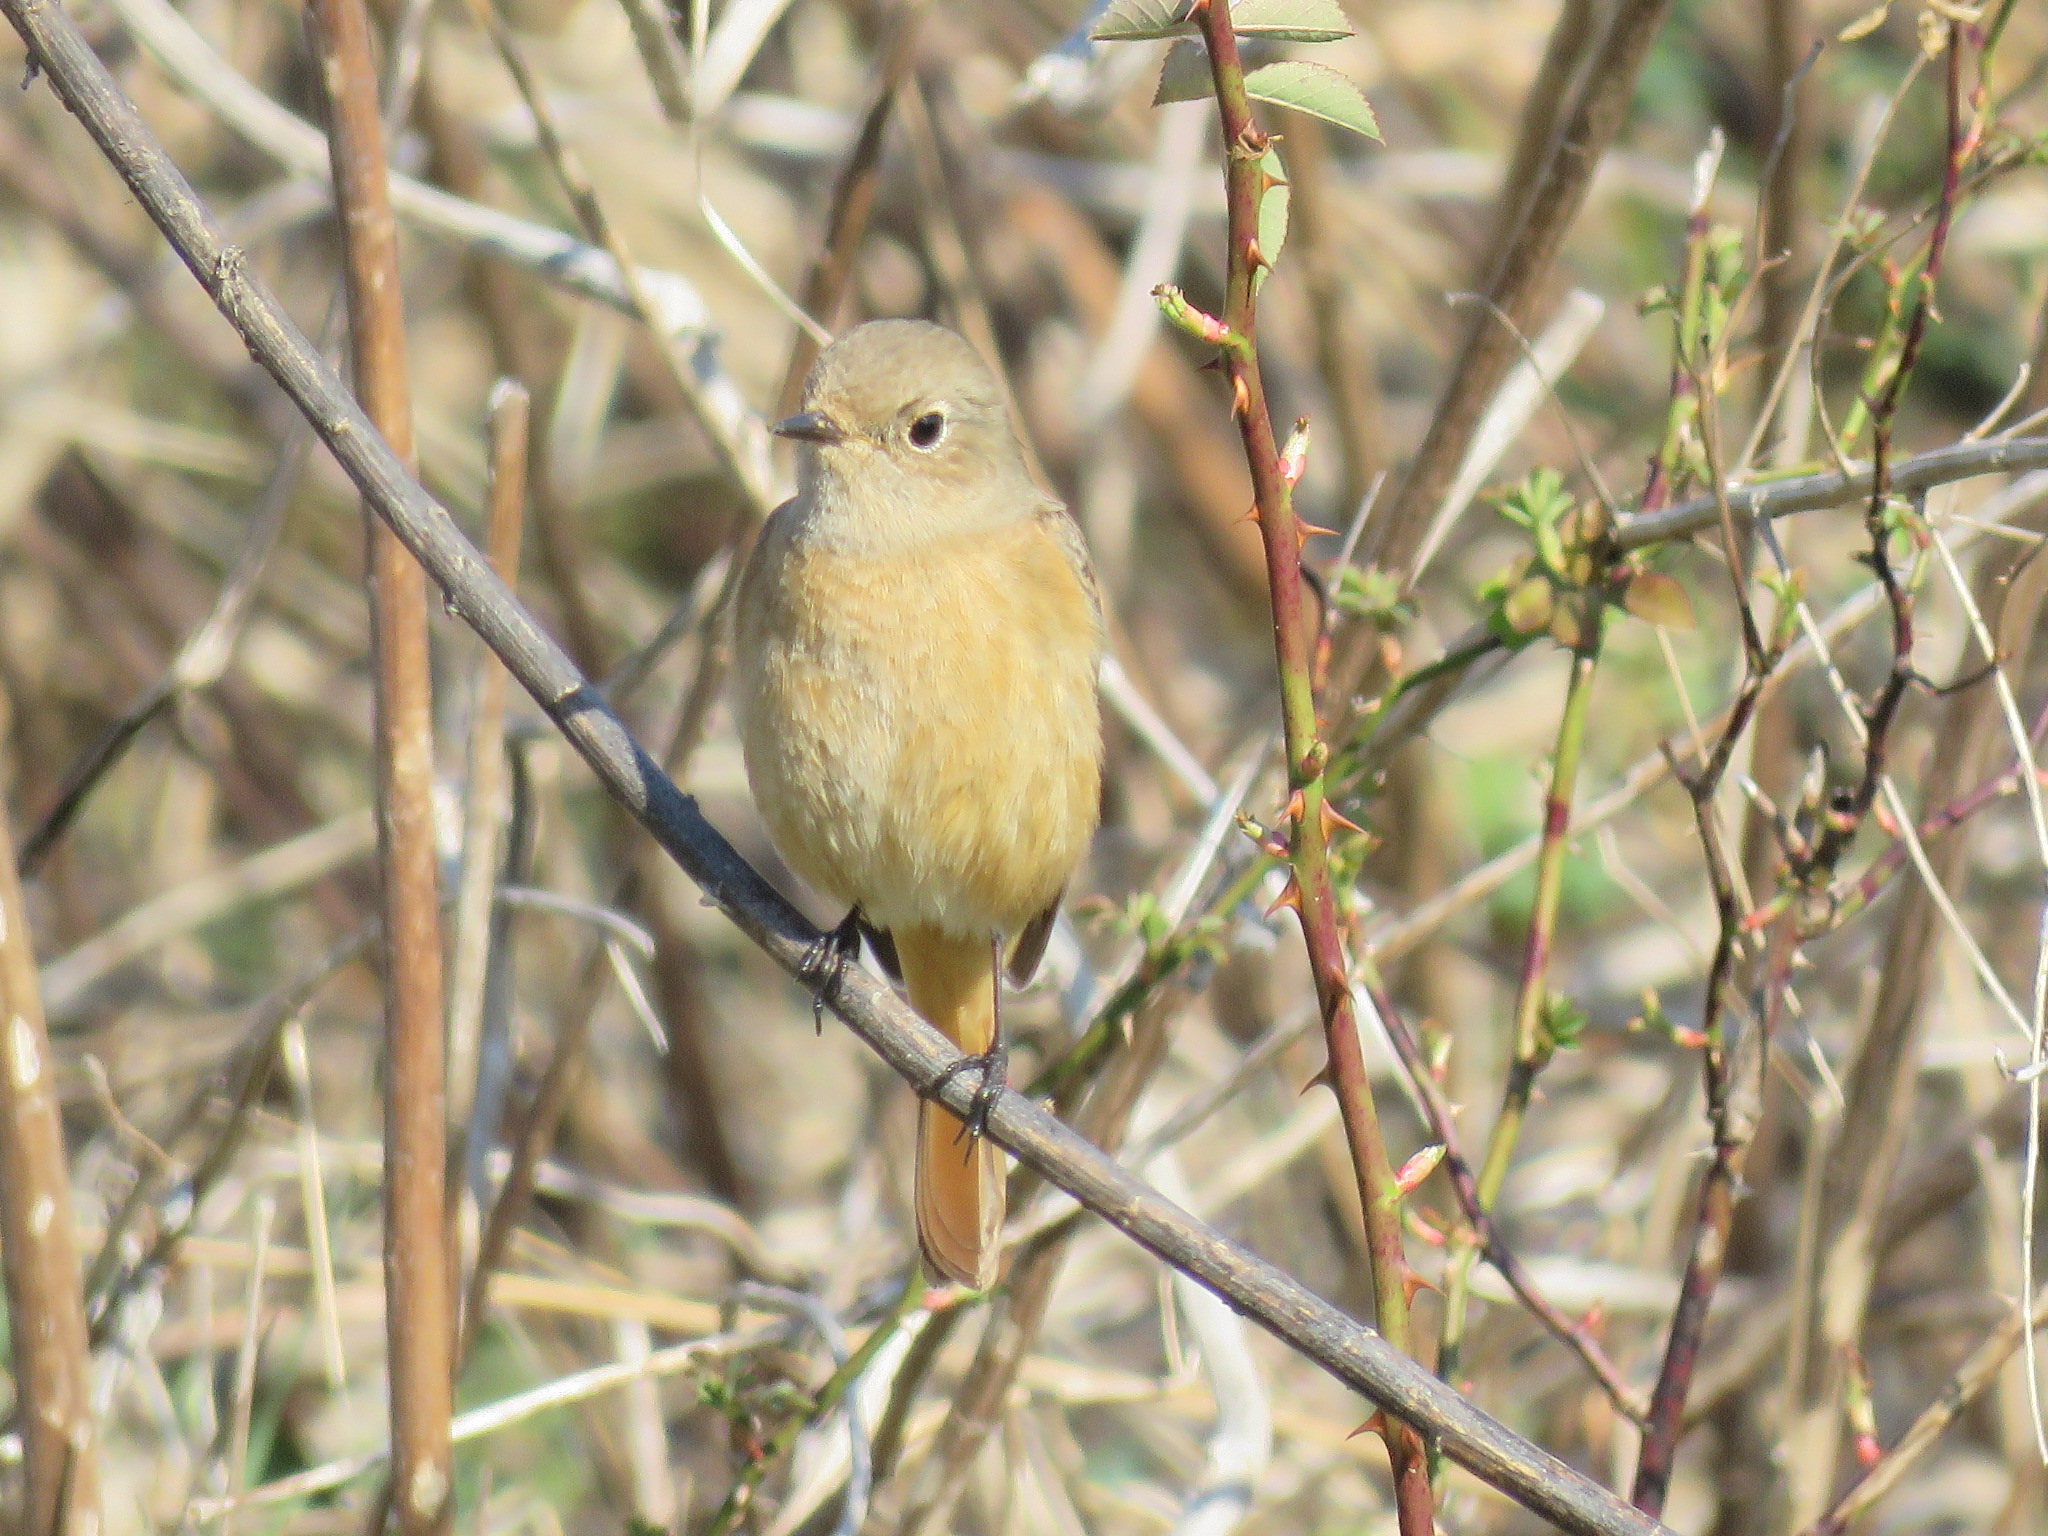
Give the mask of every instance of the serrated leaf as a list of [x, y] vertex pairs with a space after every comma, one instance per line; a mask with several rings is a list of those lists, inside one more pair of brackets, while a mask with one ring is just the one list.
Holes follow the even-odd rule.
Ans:
[[1670, 575], [1659, 572], [1643, 572], [1630, 579], [1623, 601], [1624, 609], [1634, 617], [1668, 628], [1691, 630], [1696, 620], [1688, 598], [1679, 582]]
[[1175, 41], [1166, 54], [1152, 104], [1158, 106], [1180, 102], [1206, 99], [1213, 94], [1213, 80], [1206, 52], [1200, 42], [1184, 38]]
[[1189, 6], [1188, 0], [1115, 0], [1102, 15], [1089, 35], [1094, 41], [1136, 41], [1158, 39], [1184, 34], [1193, 30], [1193, 23], [1185, 19]]
[[[1298, 43], [1325, 43], [1351, 36], [1353, 31], [1336, 0], [1238, 0], [1231, 12], [1233, 29], [1240, 35]], [[1089, 33], [1095, 41], [1143, 41], [1188, 36], [1199, 29], [1189, 17], [1189, 0], [1114, 0]]]
[[1353, 35], [1354, 31], [1336, 0], [1237, 0], [1230, 9], [1233, 28], [1240, 36], [1256, 36], [1277, 41], [1316, 43], [1335, 41]]
[[1381, 136], [1373, 110], [1357, 87], [1345, 76], [1331, 68], [1299, 60], [1283, 60], [1257, 68], [1245, 77], [1245, 89], [1252, 98], [1301, 111], [1380, 142]]
[[1263, 263], [1253, 274], [1253, 286], [1255, 294], [1276, 262], [1287, 238], [1291, 193], [1285, 171], [1276, 148], [1269, 145], [1260, 163], [1270, 183], [1260, 198], [1257, 215], [1256, 237]]

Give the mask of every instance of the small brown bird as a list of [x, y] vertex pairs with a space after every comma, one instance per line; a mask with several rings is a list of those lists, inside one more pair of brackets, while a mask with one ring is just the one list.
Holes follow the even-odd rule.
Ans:
[[[1086, 850], [1098, 818], [1102, 745], [1095, 686], [1103, 632], [1098, 592], [1078, 527], [1032, 480], [994, 376], [962, 337], [925, 321], [875, 321], [856, 328], [823, 352], [806, 381], [799, 412], [773, 429], [799, 444], [799, 493], [769, 518], [744, 572], [737, 599], [735, 703], [749, 780], [770, 835], [793, 870], [851, 911], [806, 969], [822, 996], [857, 953], [863, 927], [892, 947], [914, 1008], [999, 1081], [1003, 1059], [999, 1014], [1000, 973], [1021, 984], [1035, 970], [1066, 882]], [[941, 1106], [921, 1104], [914, 1199], [919, 1240], [929, 1265], [948, 1278], [981, 1289], [994, 1282], [1004, 1198], [1000, 1154]]]

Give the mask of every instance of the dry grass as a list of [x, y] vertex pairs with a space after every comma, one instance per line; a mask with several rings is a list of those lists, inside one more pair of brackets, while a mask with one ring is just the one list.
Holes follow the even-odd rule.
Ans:
[[[667, 116], [634, 39], [657, 5], [508, 5], [512, 45], [586, 183], [565, 190], [502, 56], [468, 9], [384, 17], [387, 76], [417, 70], [396, 195], [422, 477], [482, 542], [495, 384], [520, 379], [534, 400], [522, 592], [750, 860], [772, 870], [722, 703], [714, 613], [734, 540], [785, 470], [758, 429], [803, 345], [783, 292], [836, 328], [870, 314], [931, 314], [1001, 359], [1046, 475], [1086, 528], [1115, 616], [1112, 760], [1103, 827], [1047, 978], [1014, 1008], [1018, 1084], [1064, 1059], [1134, 973], [1118, 1049], [1060, 1105], [1190, 1208], [1361, 1317], [1374, 1315], [1356, 1183], [1322, 1065], [1297, 927], [1225, 813], [1278, 820], [1280, 724], [1257, 533], [1218, 375], [1156, 319], [1148, 289], [1175, 276], [1200, 305], [1221, 309], [1223, 187], [1208, 108], [1147, 106], [1153, 70], [1141, 46], [1084, 78], [1054, 52], [1069, 8], [726, 0], [680, 66], [701, 117]], [[44, 88], [0, 105], [0, 760], [64, 1101], [107, 1530], [362, 1530], [380, 1494], [385, 1446], [382, 998], [365, 928], [376, 912], [370, 634], [355, 490], [294, 423]], [[911, 1252], [908, 1095], [672, 869], [648, 853], [523, 697], [491, 721], [493, 663], [452, 618], [433, 615], [441, 886], [468, 927], [461, 1060], [471, 1155], [451, 1164], [454, 1253], [471, 1285], [455, 1420], [458, 1523], [466, 1531], [965, 1529], [1009, 1533], [1393, 1528], [1385, 1457], [1367, 1408], [1287, 1351], [1046, 1191], [1015, 1202], [1018, 1285], [997, 1303], [895, 1308]], [[1745, 1160], [1664, 1518], [1684, 1532], [1805, 1531], [1857, 1475], [1859, 1454], [1904, 1443], [1868, 1530], [2035, 1532], [2048, 1500], [2016, 1338], [2046, 844], [2011, 763], [2047, 695], [2041, 476], [1977, 477], [1925, 499], [1910, 664], [1962, 692], [1905, 687], [1881, 723], [1883, 783], [1805, 899], [1771, 906], [1788, 861], [1750, 786], [1794, 816], [1812, 763], [1828, 791], [1866, 776], [1852, 703], [1880, 698], [1893, 649], [1859, 504], [1776, 525], [1805, 577], [1811, 628], [1774, 669], [1707, 810], [1738, 912], [1722, 996]], [[1436, 1140], [1426, 1111], [1447, 1101], [1475, 1164], [1501, 1105], [1533, 915], [1555, 921], [1545, 981], [1585, 1015], [1577, 1045], [1543, 1064], [1495, 1206], [1498, 1235], [1567, 1326], [1579, 1325], [1645, 1401], [1699, 1228], [1709, 1149], [1697, 1034], [1720, 927], [1697, 824], [1660, 745], [1690, 777], [1743, 685], [1744, 607], [1768, 622], [1775, 600], [1734, 586], [1720, 522], [1654, 554], [1698, 616], [1691, 631], [1617, 619], [1591, 669], [1571, 837], [1553, 846], [1553, 911], [1532, 877], [1572, 654], [1547, 639], [1455, 669], [1424, 731], [1372, 750], [1342, 808], [1379, 839], [1360, 861], [1353, 953], [1413, 1031], [1442, 1091], [1418, 1090], [1383, 1038], [1367, 1059], [1395, 1164]], [[1316, 419], [1297, 507], [1339, 531], [1384, 469], [1384, 506], [1493, 321], [1445, 293], [1487, 282], [1510, 228], [1495, 207], [1557, 12], [1459, 0], [1348, 8], [1361, 32], [1319, 54], [1372, 98], [1385, 149], [1289, 120], [1294, 238], [1262, 296], [1261, 356], [1276, 420]], [[1695, 162], [1717, 122], [1728, 138], [1706, 219], [1749, 232], [1774, 135], [1785, 48], [1747, 8], [1683, 4], [1665, 22], [1554, 265], [1517, 268], [1512, 296], [1538, 350], [1570, 366], [1554, 401], [1533, 390], [1482, 484], [1549, 466], [1632, 503], [1668, 434], [1673, 326], [1644, 291], [1681, 285]], [[1827, 433], [1857, 432], [1859, 377], [1888, 334], [1881, 258], [1923, 251], [1942, 175], [1943, 61], [1921, 54], [1913, 8], [1816, 62], [1773, 208], [1798, 211], [1795, 298], [1747, 299], [1710, 359], [1720, 382], [1685, 448], [1736, 465], [1833, 468]], [[318, 80], [300, 10], [271, 0], [111, 0], [81, 13], [123, 84], [310, 333], [345, 352]], [[1937, 307], [1891, 431], [1901, 456], [2048, 405], [2048, 183], [2037, 165], [1964, 176]], [[1457, 1383], [1516, 1430], [1629, 1492], [1638, 1435], [1495, 1271], [1474, 1268]], [[1452, 506], [1405, 615], [1388, 635], [1346, 618], [1331, 674], [1373, 691], [1468, 635], [1482, 582], [1529, 552], [1485, 502]], [[2008, 7], [1975, 168], [2048, 135], [2048, 25]], [[455, 226], [481, 205], [630, 254], [648, 276], [498, 259]], [[1409, 1262], [1433, 1285], [1461, 1206], [1444, 1172], [1411, 1196]], [[1821, 274], [1819, 366], [1789, 371], [1773, 423], [1746, 453], [1778, 355]], [[1439, 1493], [1445, 1529], [1531, 1530], [1534, 1520], [1454, 1471]], [[1867, 159], [1862, 199], [1898, 238], [1866, 262], [1830, 237]], [[503, 872], [486, 966], [475, 900], [456, 901], [465, 842]], [[1859, 3], [1757, 7], [1791, 33], [1831, 38]], [[112, 730], [110, 763], [63, 827], [36, 838]], [[1961, 1369], [1969, 1406], [1906, 1434]], [[1442, 1294], [1414, 1303], [1424, 1359], [1435, 1359]]]

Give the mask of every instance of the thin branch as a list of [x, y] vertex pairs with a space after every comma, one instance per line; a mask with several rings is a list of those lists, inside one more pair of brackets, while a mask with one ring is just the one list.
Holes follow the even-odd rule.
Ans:
[[[1909, 499], [1945, 484], [1986, 476], [2011, 474], [2048, 466], [2048, 437], [2012, 437], [1977, 443], [1961, 443], [1897, 461], [1888, 471], [1891, 495]], [[1728, 509], [1741, 526], [1758, 519], [1774, 519], [1800, 512], [1831, 509], [1868, 502], [1874, 466], [1852, 462], [1847, 473], [1824, 473], [1730, 487], [1724, 492]], [[1684, 538], [1714, 527], [1721, 520], [1720, 501], [1711, 493], [1678, 502], [1660, 512], [1621, 518], [1615, 533], [1618, 546], [1625, 552]]]
[[1431, 1073], [1421, 1043], [1380, 980], [1370, 960], [1363, 967], [1362, 986], [1408, 1076], [1431, 1132], [1444, 1149], [1443, 1167], [1463, 1217], [1475, 1233], [1479, 1250], [1535, 1319], [1582, 1362], [1620, 1413], [1640, 1423], [1648, 1407], [1641, 1393], [1631, 1386], [1583, 1324], [1574, 1323], [1543, 1295], [1535, 1279], [1511, 1249], [1489, 1211], [1457, 1133], [1455, 1111]]
[[[390, 528], [367, 509], [376, 715], [375, 763], [383, 923], [386, 1321], [392, 1460], [399, 1530], [406, 1536], [435, 1536], [451, 1526], [453, 1472], [447, 1429], [453, 1412], [453, 1299], [445, 1175], [447, 1125], [441, 920], [433, 808], [433, 726], [426, 575]], [[332, 176], [341, 225], [354, 383], [366, 414], [403, 463], [413, 458], [412, 414], [401, 279], [369, 18], [364, 0], [312, 0], [311, 17], [325, 91]]]
[[[1585, 606], [1581, 642], [1573, 648], [1549, 784], [1546, 791], [1535, 889], [1510, 1024], [1511, 1055], [1505, 1070], [1501, 1106], [1489, 1134], [1471, 1191], [1477, 1210], [1489, 1220], [1506, 1180], [1539, 1077], [1558, 1047], [1550, 1025], [1549, 967], [1563, 882], [1577, 772], [1585, 742], [1592, 685], [1600, 652], [1606, 596], [1602, 582], [1579, 594]], [[1481, 1232], [1474, 1226], [1454, 1236], [1445, 1267], [1444, 1300], [1439, 1329], [1438, 1372], [1455, 1386], [1460, 1378], [1471, 1269], [1482, 1245]]]
[[1890, 1491], [1995, 1379], [2030, 1333], [2048, 1327], [2048, 1292], [2038, 1296], [2031, 1314], [2016, 1306], [2004, 1322], [1978, 1345], [1881, 1460], [1808, 1530], [1807, 1536], [1837, 1536]]
[[[507, 809], [505, 746], [506, 673], [494, 658], [478, 648], [474, 661], [464, 797], [465, 811], [461, 873], [452, 919], [453, 938], [449, 980], [448, 1065], [451, 1125], [466, 1126], [474, 1083], [492, 925], [492, 892], [499, 876], [498, 857]], [[509, 587], [517, 589], [526, 500], [530, 403], [526, 388], [508, 377], [497, 382], [489, 399], [487, 423], [486, 549], [493, 569]]]
[[0, 1020], [4, 1020], [4, 1070], [0, 1070], [0, 1264], [4, 1266], [15, 1426], [22, 1443], [22, 1500], [17, 1527], [26, 1536], [94, 1536], [100, 1529], [97, 1434], [92, 1415], [87, 1333], [53, 1053], [41, 1006], [33, 950], [4, 800], [0, 798]]

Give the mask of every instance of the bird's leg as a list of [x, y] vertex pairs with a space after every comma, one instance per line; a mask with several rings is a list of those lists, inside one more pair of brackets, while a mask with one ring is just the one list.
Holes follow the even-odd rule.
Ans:
[[837, 995], [849, 967], [858, 961], [862, 940], [862, 913], [857, 903], [836, 927], [824, 933], [805, 950], [798, 969], [798, 978], [813, 990], [814, 1028], [821, 1034], [823, 1011], [828, 1000]]
[[982, 1075], [968, 1113], [955, 1140], [971, 1143], [986, 1133], [989, 1115], [1007, 1083], [1008, 1051], [1002, 1025], [1002, 983], [1004, 954], [1002, 936], [992, 935], [993, 962], [991, 980], [993, 990], [991, 1044], [985, 1052], [964, 1055], [943, 1069], [933, 1085], [934, 1092], [962, 1071], [979, 1067]]

